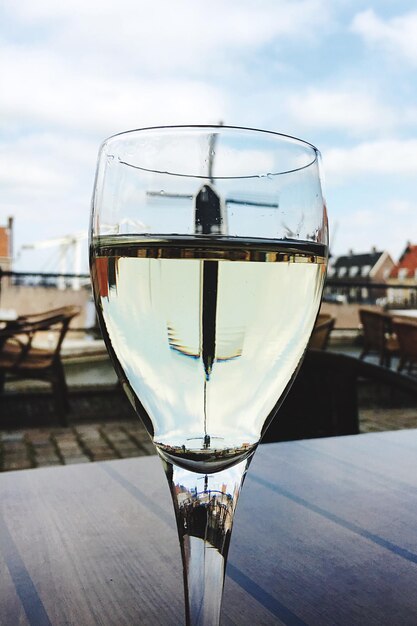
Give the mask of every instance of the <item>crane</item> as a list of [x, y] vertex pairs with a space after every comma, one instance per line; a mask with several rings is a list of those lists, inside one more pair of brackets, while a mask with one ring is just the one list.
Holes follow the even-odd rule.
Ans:
[[[36, 250], [59, 246], [59, 272], [63, 275], [67, 273], [68, 263], [68, 254], [72, 249], [73, 253], [73, 274], [81, 274], [82, 247], [82, 243], [87, 237], [87, 232], [80, 231], [74, 234], [35, 242], [30, 244], [25, 244], [20, 248], [24, 250]], [[72, 277], [72, 290], [79, 290], [81, 285], [79, 276]], [[64, 276], [60, 276], [58, 280], [58, 289], [65, 290], [65, 281]]]

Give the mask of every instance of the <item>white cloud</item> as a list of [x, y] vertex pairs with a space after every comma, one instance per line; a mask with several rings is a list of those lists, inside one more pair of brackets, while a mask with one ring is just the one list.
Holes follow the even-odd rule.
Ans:
[[51, 133], [34, 134], [5, 142], [0, 145], [0, 182], [3, 187], [8, 186], [13, 189], [14, 193], [21, 194], [25, 189], [36, 188], [37, 193], [41, 187], [66, 191], [79, 181], [81, 173], [89, 166], [94, 166], [97, 153], [97, 147], [95, 143], [80, 139], [75, 139], [65, 135], [55, 135]]
[[344, 254], [351, 248], [357, 253], [369, 251], [372, 246], [376, 246], [380, 250], [387, 250], [394, 260], [398, 259], [405, 247], [408, 238], [417, 243], [417, 237], [412, 233], [417, 233], [417, 214], [414, 208], [413, 214], [396, 214], [392, 207], [393, 200], [388, 200], [385, 204], [373, 209], [363, 207], [354, 211], [348, 215], [340, 216], [332, 220], [330, 233], [337, 228], [335, 246], [332, 251], [336, 256]]
[[88, 224], [90, 204], [97, 154], [97, 142], [70, 137], [71, 135], [47, 133], [34, 134], [3, 142], [0, 151], [0, 183], [3, 189], [0, 199], [0, 214], [5, 215], [13, 215], [16, 219], [15, 241], [16, 251], [23, 244], [86, 229]]
[[333, 129], [344, 131], [353, 136], [364, 132], [386, 132], [387, 128], [391, 128], [402, 123], [394, 111], [382, 103], [382, 99], [374, 96], [370, 93], [366, 93], [355, 85], [348, 86], [339, 88], [336, 86], [326, 89], [310, 88], [303, 92], [291, 95], [287, 98], [286, 107], [288, 114], [294, 121], [295, 125], [328, 130]]
[[[28, 62], [35, 55], [45, 52], [60, 64], [60, 71], [64, 78], [67, 73], [94, 75], [107, 79], [119, 78], [115, 83], [136, 82], [140, 76], [145, 81], [178, 80], [183, 82], [192, 78], [198, 82], [222, 80], [237, 83], [241, 73], [245, 74], [247, 65], [264, 47], [271, 45], [281, 50], [287, 41], [302, 38], [304, 47], [307, 42], [319, 42], [330, 21], [331, 4], [329, 0], [264, 0], [261, 7], [252, 0], [228, 3], [214, 0], [209, 4], [187, 0], [158, 0], [148, 3], [131, 0], [103, 0], [60, 2], [22, 0], [18, 2], [5, 1], [10, 20], [17, 23], [19, 28], [40, 30], [42, 37], [36, 37], [25, 51]], [[50, 79], [59, 78], [59, 73], [50, 74]], [[273, 58], [274, 65], [280, 62], [280, 58]]]
[[402, 15], [385, 20], [377, 15], [373, 9], [369, 9], [356, 15], [353, 20], [351, 25], [352, 31], [362, 36], [366, 43], [377, 46], [381, 46], [388, 52], [396, 57], [400, 56], [414, 65], [417, 64], [417, 12], [413, 11]]
[[416, 203], [409, 200], [405, 200], [396, 198], [387, 203], [387, 209], [390, 214], [395, 214], [407, 216], [411, 216], [417, 220], [416, 209]]
[[361, 143], [349, 148], [333, 148], [323, 151], [324, 164], [328, 182], [345, 182], [353, 176], [370, 174], [417, 176], [417, 139], [408, 139], [406, 140], [383, 140]]
[[351, 214], [349, 221], [350, 227], [354, 229], [358, 228], [361, 229], [370, 227], [374, 225], [375, 220], [375, 216], [374, 211], [367, 209], [361, 209], [360, 211], [356, 211]]
[[194, 80], [147, 79], [142, 77], [102, 77], [81, 69], [67, 68], [61, 60], [41, 51], [29, 53], [27, 49], [9, 48], [0, 55], [0, 71], [4, 87], [0, 106], [0, 124], [7, 128], [24, 124], [58, 127], [76, 130], [84, 133], [104, 135], [128, 128], [144, 126], [151, 123], [211, 121], [218, 121], [227, 112], [227, 106], [220, 90], [202, 81]]
[[[197, 51], [199, 60], [211, 61], [219, 48], [222, 52], [235, 49], [240, 53], [245, 46], [258, 46], [269, 42], [279, 36], [294, 36], [302, 33], [304, 38], [322, 35], [322, 28], [329, 22], [331, 3], [327, 0], [264, 0], [261, 6], [252, 0], [243, 0], [239, 2], [225, 3], [221, 0], [213, 0], [209, 5], [188, 0], [178, 0], [174, 3], [167, 0], [154, 0], [151, 4], [134, 0], [93, 0], [86, 2], [79, 0], [64, 3], [51, 0], [21, 0], [17, 2], [6, 0], [5, 4], [8, 15], [24, 24], [33, 26], [52, 27], [55, 34], [49, 37], [58, 47], [66, 45], [68, 40], [81, 42], [83, 50], [113, 50], [129, 64], [134, 60], [128, 54], [134, 50], [143, 52], [144, 56], [135, 59], [140, 66], [152, 64], [152, 55], [159, 62], [174, 69], [179, 59], [186, 60], [188, 66]], [[77, 56], [77, 49], [72, 51]]]

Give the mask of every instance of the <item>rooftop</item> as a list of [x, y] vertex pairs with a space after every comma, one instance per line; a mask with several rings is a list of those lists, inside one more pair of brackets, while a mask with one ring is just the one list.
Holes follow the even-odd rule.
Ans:
[[373, 267], [377, 262], [384, 252], [375, 250], [367, 253], [361, 253], [357, 254], [353, 253], [337, 257], [333, 264], [334, 268], [347, 267], [347, 268], [354, 267], [361, 267], [368, 266]]
[[414, 278], [417, 267], [417, 245], [408, 244], [407, 247], [397, 263], [390, 273], [389, 278], [399, 278], [403, 279], [408, 278]]

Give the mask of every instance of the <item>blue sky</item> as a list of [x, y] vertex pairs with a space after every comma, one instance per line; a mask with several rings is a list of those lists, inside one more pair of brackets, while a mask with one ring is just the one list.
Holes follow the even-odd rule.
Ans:
[[[17, 269], [30, 269], [40, 261], [20, 246], [34, 242], [86, 231], [98, 146], [104, 137], [123, 130], [157, 124], [216, 123], [264, 128], [298, 136], [315, 144], [322, 151], [334, 254], [342, 254], [351, 248], [360, 253], [374, 245], [389, 251], [396, 260], [409, 239], [417, 244], [417, 7], [415, 1], [309, 0], [245, 0], [225, 2], [115, 0], [70, 0], [64, 4], [51, 0], [4, 0], [0, 16], [0, 189], [0, 224], [10, 215], [15, 216], [15, 249], [19, 254]], [[47, 270], [46, 257], [56, 258], [56, 250], [43, 251], [42, 264]]]

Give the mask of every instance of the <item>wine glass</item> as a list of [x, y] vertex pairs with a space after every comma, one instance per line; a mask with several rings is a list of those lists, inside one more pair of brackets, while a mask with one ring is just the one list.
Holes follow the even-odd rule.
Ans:
[[183, 561], [186, 625], [219, 624], [224, 577], [234, 515], [244, 477], [262, 435], [294, 379], [318, 313], [327, 263], [327, 219], [321, 184], [319, 151], [309, 143], [274, 132], [218, 125], [148, 128], [117, 134], [103, 142], [100, 150], [93, 198], [90, 244], [90, 262], [96, 307], [105, 342], [124, 390], [147, 428], [163, 464], [173, 500]]

